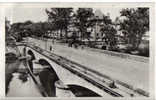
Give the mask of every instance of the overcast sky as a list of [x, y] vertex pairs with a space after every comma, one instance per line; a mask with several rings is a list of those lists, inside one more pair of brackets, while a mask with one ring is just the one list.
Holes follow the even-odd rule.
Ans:
[[[30, 20], [34, 22], [45, 21], [47, 20], [47, 16], [45, 10], [47, 8], [37, 8], [39, 7], [35, 8], [37, 7], [32, 8], [28, 7], [15, 7], [11, 8], [7, 8], [6, 11], [6, 17], [12, 22], [10, 23], [20, 22], [24, 22], [28, 20]], [[122, 8], [112, 8], [114, 7], [110, 8], [111, 7], [107, 8], [109, 7], [105, 8], [107, 7], [103, 8], [93, 8], [94, 11], [98, 9], [99, 10], [104, 14], [107, 15], [108, 12], [110, 14], [110, 18], [114, 21], [117, 16], [120, 16], [120, 13], [119, 13]], [[75, 11], [78, 8], [74, 8]]]

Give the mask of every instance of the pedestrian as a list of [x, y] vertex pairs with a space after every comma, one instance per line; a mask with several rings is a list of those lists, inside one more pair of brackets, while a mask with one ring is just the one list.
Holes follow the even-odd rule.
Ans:
[[52, 39], [52, 43], [54, 44], [54, 39]]
[[26, 47], [24, 47], [23, 50], [23, 55], [26, 56]]
[[52, 51], [52, 46], [50, 46], [50, 51]]

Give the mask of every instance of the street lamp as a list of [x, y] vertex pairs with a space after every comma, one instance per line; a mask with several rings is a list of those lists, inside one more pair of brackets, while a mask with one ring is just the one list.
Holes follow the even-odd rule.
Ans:
[[97, 36], [96, 38], [97, 34], [97, 30], [98, 20], [98, 16], [96, 16], [95, 19], [95, 35], [94, 33], [95, 37], [94, 35], [95, 41], [96, 41]]

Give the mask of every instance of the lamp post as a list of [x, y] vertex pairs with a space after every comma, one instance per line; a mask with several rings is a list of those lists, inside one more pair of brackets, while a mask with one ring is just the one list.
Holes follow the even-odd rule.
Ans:
[[44, 40], [43, 34], [42, 36], [42, 42], [43, 40], [45, 42], [44, 46], [45, 44], [45, 51], [46, 49], [46, 40]]
[[47, 50], [47, 39], [45, 37], [45, 46], [46, 46], [45, 50]]
[[95, 19], [95, 30], [94, 39], [96, 42], [97, 34], [97, 28], [98, 20], [98, 16], [96, 16]]

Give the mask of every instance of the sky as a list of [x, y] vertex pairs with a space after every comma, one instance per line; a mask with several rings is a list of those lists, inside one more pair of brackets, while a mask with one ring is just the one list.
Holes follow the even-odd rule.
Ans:
[[[11, 8], [7, 8], [5, 12], [6, 18], [12, 22], [10, 23], [22, 22], [26, 22], [24, 21], [30, 20], [34, 22], [46, 21], [48, 19], [45, 11], [46, 8], [44, 7], [32, 7], [34, 8], [28, 7], [13, 7]], [[106, 8], [93, 8], [94, 11], [99, 10], [104, 14], [107, 15], [108, 13], [110, 14], [110, 18], [114, 21], [117, 16], [120, 16], [120, 13], [119, 13], [121, 9], [122, 8], [118, 8], [108, 7], [110, 8], [106, 7], [108, 8], [104, 7]], [[78, 8], [74, 8], [75, 11]]]
[[20, 9], [17, 7], [13, 8], [12, 10], [12, 8], [8, 8], [6, 12], [6, 16], [8, 20], [9, 19], [12, 23], [20, 22], [24, 22], [28, 20], [30, 20], [34, 22], [46, 21], [47, 20], [47, 16], [45, 12], [45, 8], [20, 8]]

